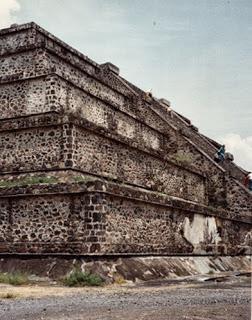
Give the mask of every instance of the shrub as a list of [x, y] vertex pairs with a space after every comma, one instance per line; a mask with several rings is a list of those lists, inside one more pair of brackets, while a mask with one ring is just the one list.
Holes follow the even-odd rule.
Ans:
[[19, 272], [14, 272], [16, 273], [0, 273], [0, 283], [7, 283], [13, 285], [21, 285], [26, 284], [28, 283], [28, 279], [27, 275]]
[[63, 279], [63, 284], [70, 287], [79, 286], [100, 286], [102, 285], [104, 281], [103, 280], [99, 275], [93, 274], [87, 272], [83, 272], [79, 270], [75, 270]]

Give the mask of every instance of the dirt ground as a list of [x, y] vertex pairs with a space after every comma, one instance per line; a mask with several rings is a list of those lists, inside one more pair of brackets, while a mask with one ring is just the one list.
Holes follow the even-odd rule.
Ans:
[[[233, 276], [220, 278], [209, 278], [204, 282], [202, 278], [176, 281], [168, 281], [164, 280], [134, 284], [106, 286], [101, 288], [69, 288], [52, 285], [38, 285], [15, 287], [8, 285], [0, 285], [0, 320], [104, 320], [123, 319], [136, 320], [140, 319], [153, 320], [212, 320], [216, 319], [227, 320], [251, 320], [250, 313], [251, 289], [250, 276]], [[7, 293], [11, 298], [6, 298]]]

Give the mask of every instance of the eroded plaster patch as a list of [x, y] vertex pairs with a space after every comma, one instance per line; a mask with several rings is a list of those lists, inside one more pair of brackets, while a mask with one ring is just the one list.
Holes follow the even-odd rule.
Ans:
[[188, 217], [185, 218], [183, 226], [183, 234], [186, 240], [194, 246], [196, 246], [202, 243], [206, 243], [217, 244], [222, 240], [218, 232], [215, 217], [207, 217], [197, 214], [195, 214], [192, 222], [191, 223]]

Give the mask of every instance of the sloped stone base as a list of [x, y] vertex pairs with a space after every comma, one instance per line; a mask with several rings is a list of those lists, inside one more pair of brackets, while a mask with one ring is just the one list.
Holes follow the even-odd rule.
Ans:
[[98, 274], [109, 283], [119, 280], [132, 281], [139, 281], [154, 280], [162, 278], [165, 279], [176, 279], [179, 277], [184, 277], [203, 274], [208, 275], [223, 272], [252, 272], [251, 260], [251, 256], [223, 256], [215, 257], [211, 256], [169, 257], [165, 256], [127, 257], [65, 257], [39, 256], [35, 257], [29, 256], [4, 256], [2, 255], [0, 259], [0, 272], [12, 272], [19, 271], [40, 277], [58, 280], [76, 268], [80, 268], [84, 271]]

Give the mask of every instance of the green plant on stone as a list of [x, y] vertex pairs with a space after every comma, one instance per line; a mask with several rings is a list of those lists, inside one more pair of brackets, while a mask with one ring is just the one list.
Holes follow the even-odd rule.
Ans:
[[12, 273], [0, 273], [0, 283], [5, 283], [13, 285], [23, 285], [28, 283], [28, 278], [27, 274], [26, 274], [19, 272], [14, 272]]
[[63, 279], [63, 284], [70, 287], [85, 286], [99, 286], [103, 285], [104, 282], [102, 278], [98, 275], [87, 272], [84, 272], [80, 270], [75, 270], [73, 271]]
[[210, 275], [214, 274], [214, 271], [213, 270], [209, 270], [208, 274]]
[[85, 181], [84, 177], [80, 176], [74, 176], [73, 178], [75, 182], [84, 182]]
[[87, 176], [74, 176], [73, 178], [75, 182], [85, 182], [94, 180], [94, 178]]
[[8, 187], [8, 188], [21, 186], [39, 184], [45, 183], [47, 184], [51, 183], [55, 183], [58, 181], [56, 177], [37, 176], [32, 176], [34, 177], [26, 177], [22, 179], [16, 180], [0, 180], [0, 187]]
[[114, 283], [118, 285], [121, 285], [126, 283], [126, 281], [123, 277], [119, 275], [115, 275], [114, 278]]

